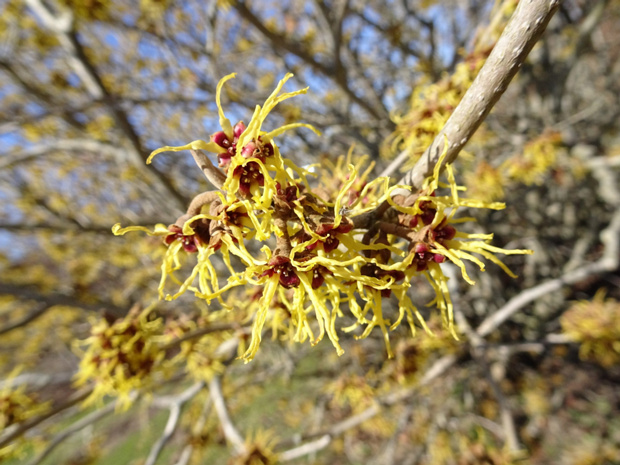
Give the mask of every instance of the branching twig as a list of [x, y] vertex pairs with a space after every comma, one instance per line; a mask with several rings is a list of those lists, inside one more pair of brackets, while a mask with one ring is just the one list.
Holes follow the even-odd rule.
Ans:
[[51, 306], [43, 304], [38, 307], [38, 308], [30, 312], [21, 318], [2, 327], [0, 327], [0, 335], [6, 333], [23, 326], [31, 322], [44, 314]]
[[161, 436], [153, 445], [145, 462], [145, 465], [154, 465], [165, 445], [170, 439], [176, 430], [180, 417], [181, 409], [184, 404], [196, 396], [200, 391], [204, 387], [205, 383], [201, 381], [196, 383], [178, 395], [162, 397], [156, 398], [153, 403], [158, 406], [164, 406], [168, 408], [170, 412], [169, 417]]
[[223, 429], [224, 435], [228, 441], [232, 444], [237, 454], [243, 454], [246, 448], [244, 443], [244, 439], [234, 425], [228, 413], [221, 387], [221, 378], [215, 375], [209, 383], [209, 392], [217, 413], [218, 417]]
[[89, 414], [71, 425], [55, 436], [43, 451], [36, 457], [27, 464], [29, 465], [37, 465], [43, 461], [55, 448], [72, 435], [92, 424], [104, 417], [113, 412], [116, 406], [117, 402], [114, 401], [109, 403], [104, 407]]
[[305, 48], [301, 42], [289, 40], [284, 34], [275, 32], [268, 28], [249, 8], [244, 1], [234, 2], [234, 7], [238, 12], [240, 16], [254, 26], [271, 44], [277, 50], [281, 50], [293, 54], [303, 61], [314, 70], [333, 80], [350, 99], [366, 111], [373, 119], [383, 121], [391, 125], [392, 124], [388, 117], [388, 113], [382, 104], [372, 104], [358, 96], [348, 85], [346, 81], [334, 76], [335, 63], [326, 64], [319, 61], [315, 58], [315, 55]]
[[241, 328], [249, 326], [253, 322], [248, 322], [244, 324], [236, 323], [215, 323], [208, 326], [191, 331], [186, 333], [182, 336], [170, 342], [162, 347], [162, 350], [168, 350], [179, 346], [183, 342], [204, 336], [205, 335], [216, 332], [232, 330], [237, 330]]
[[0, 389], [10, 386], [28, 385], [28, 388], [32, 388], [51, 387], [55, 385], [69, 383], [75, 374], [75, 372], [69, 371], [68, 372], [44, 373], [22, 373], [13, 378], [11, 378], [0, 381]]
[[[200, 415], [192, 430], [193, 435], [198, 436], [200, 435], [203, 429], [209, 414], [211, 410], [212, 402], [210, 398], [206, 398], [208, 399], [205, 401]], [[178, 460], [174, 465], [187, 465], [191, 457], [194, 450], [194, 446], [191, 441], [184, 447], [180, 456]]]
[[85, 303], [80, 301], [77, 297], [68, 294], [54, 293], [41, 293], [35, 286], [31, 286], [18, 284], [4, 284], [0, 283], [0, 295], [6, 294], [15, 296], [25, 300], [40, 302], [48, 306], [63, 305], [92, 310], [106, 309], [119, 314], [127, 310], [116, 306], [112, 302], [91, 303]]
[[[132, 161], [140, 166], [148, 157], [148, 153], [145, 149], [127, 114], [118, 104], [115, 97], [109, 92], [93, 63], [89, 60], [86, 52], [78, 39], [75, 28], [75, 19], [72, 11], [66, 8], [62, 8], [59, 13], [55, 14], [40, 0], [26, 0], [27, 5], [31, 8], [47, 28], [54, 33], [67, 54], [68, 63], [84, 85], [88, 93], [92, 98], [105, 104], [113, 115], [123, 133], [131, 145]], [[160, 183], [179, 205], [184, 205], [187, 199], [177, 190], [168, 177], [154, 168], [154, 173]]]
[[31, 429], [60, 412], [65, 410], [75, 405], [88, 397], [92, 393], [92, 389], [89, 388], [76, 392], [63, 403], [40, 415], [32, 418], [18, 425], [18, 427], [10, 431], [0, 438], [0, 448], [1, 448], [7, 445], [17, 438], [21, 436], [27, 431]]
[[605, 247], [604, 255], [598, 261], [569, 272], [558, 278], [546, 282], [526, 290], [514, 297], [495, 313], [486, 318], [478, 328], [477, 333], [483, 337], [487, 336], [515, 313], [528, 304], [541, 297], [560, 288], [574, 284], [591, 276], [612, 271], [618, 269], [620, 258], [620, 210], [616, 210], [609, 225], [601, 234], [601, 240]]
[[115, 147], [114, 145], [97, 141], [90, 139], [60, 139], [53, 141], [49, 141], [44, 144], [39, 144], [10, 153], [5, 154], [0, 156], [0, 170], [10, 168], [17, 164], [29, 161], [50, 153], [58, 151], [83, 152], [90, 152], [108, 156], [120, 162], [125, 162], [124, 156], [125, 150], [121, 147]]

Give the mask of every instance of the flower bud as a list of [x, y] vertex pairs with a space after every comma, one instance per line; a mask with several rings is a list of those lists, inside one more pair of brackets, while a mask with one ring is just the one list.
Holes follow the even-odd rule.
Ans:
[[251, 141], [243, 147], [241, 153], [244, 158], [249, 158], [255, 156], [255, 152], [257, 151], [257, 144], [253, 141]]
[[245, 124], [241, 121], [239, 121], [233, 128], [234, 138], [237, 139], [238, 139], [245, 130], [246, 128]]
[[231, 146], [231, 142], [223, 131], [220, 131], [215, 133], [210, 136], [211, 141], [216, 143], [217, 144], [221, 147], [226, 149], [230, 147]]
[[414, 253], [417, 254], [423, 255], [429, 251], [429, 248], [427, 244], [420, 242], [419, 242], [415, 244], [414, 249]]

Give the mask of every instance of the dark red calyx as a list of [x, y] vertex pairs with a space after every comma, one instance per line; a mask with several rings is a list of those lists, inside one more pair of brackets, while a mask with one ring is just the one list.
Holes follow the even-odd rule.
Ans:
[[283, 189], [279, 182], [276, 182], [276, 191], [279, 198], [287, 203], [289, 203], [298, 198], [298, 193], [296, 185], [290, 185], [284, 188]]
[[233, 177], [239, 178], [239, 191], [243, 196], [248, 197], [251, 193], [252, 183], [257, 183], [260, 187], [264, 186], [264, 177], [257, 162], [250, 162], [246, 164], [238, 166], [233, 170]]
[[271, 277], [275, 274], [278, 274], [279, 278], [279, 282], [283, 287], [288, 288], [296, 287], [300, 284], [300, 280], [293, 265], [291, 263], [289, 258], [279, 255], [274, 255], [267, 264], [272, 268], [267, 269], [260, 275], [261, 277], [266, 276]]
[[221, 147], [227, 150], [230, 146], [231, 148], [232, 143], [223, 131], [220, 131], [215, 133], [210, 136], [211, 141], [214, 142]]
[[423, 213], [419, 215], [420, 220], [422, 221], [424, 225], [428, 225], [432, 223], [436, 214], [436, 210], [434, 209], [430, 209], [423, 212]]
[[184, 250], [189, 253], [196, 253], [198, 250], [198, 245], [201, 244], [200, 238], [196, 234], [190, 235], [184, 235], [181, 228], [175, 224], [168, 226], [168, 230], [172, 233], [164, 238], [165, 245], [170, 245], [176, 241], [180, 241]]
[[225, 224], [229, 225], [242, 226], [242, 219], [248, 217], [248, 214], [246, 212], [238, 210], [227, 210], [224, 212], [224, 216], [222, 220]]
[[350, 232], [353, 228], [353, 223], [347, 218], [343, 217], [338, 227], [334, 228], [334, 223], [325, 222], [318, 225], [315, 231], [318, 235], [324, 236], [328, 233], [346, 233]]
[[274, 153], [274, 148], [272, 144], [270, 143], [267, 143], [263, 144], [262, 152], [265, 157], [268, 157], [273, 155]]
[[319, 265], [313, 269], [312, 282], [312, 288], [315, 289], [319, 288], [323, 284], [325, 280], [325, 274], [333, 274], [327, 268]]
[[447, 240], [450, 240], [454, 238], [456, 234], [456, 229], [452, 226], [448, 224], [444, 225], [434, 229], [434, 240], [439, 242]]
[[[437, 212], [432, 202], [427, 200], [419, 201], [418, 207], [420, 208], [421, 212], [418, 217], [423, 223], [425, 225], [431, 224]], [[431, 195], [432, 196], [436, 195], [433, 192]]]
[[328, 233], [326, 238], [322, 241], [323, 245], [323, 248], [326, 253], [329, 253], [334, 250], [338, 247], [340, 243], [339, 239], [330, 233]]

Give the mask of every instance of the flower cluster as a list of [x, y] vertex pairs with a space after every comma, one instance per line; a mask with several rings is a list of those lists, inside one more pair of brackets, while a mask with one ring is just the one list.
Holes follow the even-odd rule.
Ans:
[[[0, 389], [0, 432], [4, 432], [20, 423], [27, 421], [31, 418], [44, 413], [50, 409], [50, 402], [41, 402], [36, 393], [28, 392], [26, 384], [20, 384], [16, 386], [15, 380], [22, 367], [17, 367], [9, 374]], [[25, 442], [23, 445], [18, 442], [14, 442], [4, 446], [0, 446], [0, 462], [7, 460], [21, 458], [25, 453]]]
[[578, 301], [567, 311], [562, 316], [560, 322], [565, 333], [573, 339], [581, 343], [579, 355], [584, 359], [595, 361], [607, 368], [620, 362], [620, 303], [613, 299], [605, 299], [605, 291], [598, 291], [592, 301]]
[[[337, 321], [349, 321], [343, 332], [357, 331], [356, 338], [366, 338], [376, 326], [381, 329], [390, 358], [389, 332], [406, 320], [414, 334], [416, 322], [428, 331], [424, 320], [412, 301], [409, 293], [414, 277], [425, 277], [434, 289], [436, 296], [432, 303], [441, 310], [444, 324], [454, 334], [451, 302], [441, 264], [448, 260], [459, 267], [465, 280], [472, 284], [463, 260], [471, 261], [484, 271], [484, 264], [474, 253], [495, 263], [512, 275], [495, 253], [530, 253], [523, 250], [505, 251], [489, 244], [492, 235], [468, 234], [459, 230], [457, 226], [468, 219], [455, 217], [459, 207], [503, 209], [503, 204], [489, 204], [461, 197], [452, 168], [447, 166], [447, 183], [439, 183], [439, 167], [417, 193], [405, 186], [389, 186], [386, 178], [368, 181], [369, 169], [360, 174], [355, 165], [338, 163], [340, 182], [323, 185], [311, 182], [311, 171], [299, 167], [281, 154], [275, 139], [287, 130], [303, 127], [319, 132], [309, 125], [301, 123], [289, 124], [269, 132], [261, 130], [266, 119], [276, 105], [307, 90], [281, 93], [284, 84], [292, 75], [288, 73], [262, 106], [257, 106], [249, 123], [238, 122], [233, 126], [225, 116], [220, 100], [222, 85], [235, 75], [224, 77], [217, 87], [216, 98], [222, 130], [212, 134], [210, 141], [198, 140], [184, 146], [159, 148], [148, 159], [164, 151], [203, 150], [216, 154], [220, 170], [215, 177], [223, 180], [220, 190], [198, 194], [186, 213], [170, 226], [157, 225], [153, 231], [140, 226], [113, 227], [115, 235], [137, 230], [161, 236], [168, 247], [162, 266], [162, 277], [159, 288], [162, 298], [175, 299], [188, 290], [208, 303], [216, 301], [224, 308], [235, 311], [222, 297], [239, 286], [255, 286], [250, 304], [254, 308], [252, 334], [243, 358], [249, 362], [257, 352], [267, 322], [277, 331], [286, 326], [293, 341], [318, 343], [326, 334], [339, 354], [343, 353]], [[179, 277], [187, 261], [193, 269], [184, 277]], [[392, 295], [397, 302], [397, 310], [386, 304]], [[167, 292], [170, 281], [174, 282], [175, 292]], [[224, 281], [223, 269], [228, 276]]]
[[19, 423], [48, 409], [49, 404], [39, 402], [36, 397], [26, 392], [26, 385], [21, 385], [14, 388], [11, 384], [11, 374], [4, 387], [0, 391], [0, 432], [14, 424]]
[[93, 323], [90, 337], [82, 342], [87, 348], [83, 355], [76, 381], [78, 385], [94, 381], [94, 390], [86, 403], [101, 399], [106, 395], [116, 395], [127, 407], [131, 399], [131, 392], [144, 386], [150, 379], [154, 369], [165, 354], [157, 347], [157, 337], [161, 335], [162, 322], [158, 319], [152, 320], [149, 309], [141, 312], [134, 308], [125, 318], [116, 319], [110, 315]]

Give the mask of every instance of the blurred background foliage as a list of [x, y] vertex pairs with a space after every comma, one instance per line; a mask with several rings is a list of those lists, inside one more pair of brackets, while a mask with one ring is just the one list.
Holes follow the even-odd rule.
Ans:
[[[515, 7], [517, 0], [317, 0], [313, 1], [1, 0], [0, 5], [0, 419], [0, 457], [12, 463], [210, 463], [455, 464], [561, 463], [582, 464], [620, 463], [620, 303], [620, 276], [616, 265], [538, 294], [482, 338], [473, 331], [514, 297], [594, 263], [610, 251], [600, 235], [605, 229], [617, 246], [618, 232], [610, 227], [619, 210], [620, 125], [620, 3], [613, 0], [565, 0], [516, 79], [460, 157], [456, 169], [470, 196], [507, 202], [506, 211], [470, 213], [478, 220], [471, 232], [494, 232], [497, 246], [534, 249], [535, 255], [505, 260], [520, 277], [511, 281], [495, 266], [482, 273], [470, 270], [478, 285], [454, 282], [452, 291], [463, 337], [456, 342], [431, 318], [437, 336], [393, 332], [394, 359], [388, 361], [380, 334], [361, 341], [342, 335], [343, 357], [336, 356], [327, 340], [316, 346], [290, 344], [285, 334], [264, 342], [258, 358], [247, 366], [233, 360], [247, 338], [248, 305], [219, 318], [218, 310], [189, 298], [157, 303], [159, 264], [166, 247], [158, 240], [135, 234], [113, 237], [111, 225], [172, 223], [205, 184], [188, 153], [160, 156], [148, 167], [143, 163], [152, 149], [206, 138], [218, 129], [214, 93], [219, 78], [234, 71], [239, 77], [225, 88], [224, 103], [231, 121], [246, 119], [288, 70], [296, 74], [291, 88], [310, 86], [309, 94], [281, 104], [272, 116], [272, 127], [300, 120], [320, 128], [323, 137], [300, 131], [283, 138], [281, 152], [302, 165], [319, 162], [328, 168], [351, 149], [373, 159], [377, 176], [401, 150], [411, 153], [410, 167], [433, 139], [473, 80]], [[74, 384], [77, 369], [97, 371], [98, 358], [83, 353], [94, 344], [118, 349], [113, 355], [123, 364], [128, 352], [141, 351], [141, 364], [132, 370], [149, 372], [123, 412], [107, 397], [85, 408], [80, 404], [91, 392]], [[135, 343], [146, 332], [160, 339], [165, 349], [153, 352], [147, 342]], [[226, 447], [232, 424], [246, 441], [244, 447]], [[322, 173], [324, 187], [343, 183], [338, 169]], [[432, 295], [422, 282], [413, 298], [423, 306]], [[298, 444], [314, 443], [312, 453], [296, 453]]]

